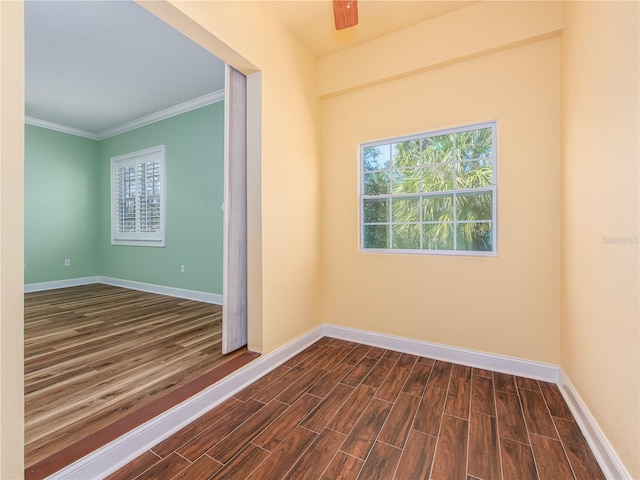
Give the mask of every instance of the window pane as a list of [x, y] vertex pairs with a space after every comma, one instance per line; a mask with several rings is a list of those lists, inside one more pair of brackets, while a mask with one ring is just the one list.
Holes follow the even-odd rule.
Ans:
[[456, 158], [459, 160], [474, 159], [492, 157], [492, 135], [491, 128], [485, 128], [483, 129], [461, 132], [456, 134]]
[[435, 136], [422, 139], [423, 159], [423, 163], [429, 164], [434, 163], [453, 162], [453, 137], [450, 133], [446, 135]]
[[390, 187], [389, 174], [386, 172], [377, 172], [373, 173], [369, 173], [364, 175], [364, 195], [375, 195], [386, 194], [390, 193]]
[[363, 207], [364, 213], [364, 223], [378, 223], [389, 222], [389, 199], [365, 199]]
[[456, 164], [456, 182], [457, 188], [480, 188], [489, 186], [493, 183], [492, 174], [492, 165], [490, 159], [480, 159], [482, 160], [462, 162]]
[[365, 171], [381, 170], [389, 168], [390, 162], [390, 145], [382, 145], [384, 146], [368, 147], [364, 148], [364, 167]]
[[438, 195], [434, 196], [423, 196], [423, 221], [428, 222], [434, 222], [453, 221], [453, 195]]
[[411, 140], [413, 141], [408, 141], [392, 144], [393, 166], [396, 167], [404, 167], [418, 165], [420, 158], [420, 140]]
[[435, 191], [452, 190], [453, 186], [453, 164], [449, 163], [434, 165], [423, 168], [423, 187], [422, 191], [428, 192]]
[[420, 201], [419, 197], [407, 197], [405, 198], [394, 198], [392, 201], [392, 222], [420, 222]]
[[492, 220], [492, 191], [488, 192], [484, 192], [464, 194], [458, 194], [456, 200], [456, 217], [458, 221], [473, 220]]
[[491, 223], [484, 223], [477, 222], [473, 223], [468, 223], [458, 224], [456, 230], [457, 250], [474, 251], [492, 251], [493, 235]]
[[382, 248], [384, 249], [389, 248], [389, 225], [364, 225], [364, 248]]
[[420, 192], [420, 168], [407, 168], [409, 169], [393, 170], [392, 177], [393, 182], [392, 191], [394, 194], [411, 193], [416, 193]]
[[420, 249], [420, 224], [399, 224], [392, 226], [393, 230], [393, 249]]
[[423, 225], [423, 249], [434, 250], [453, 250], [453, 223], [439, 223], [437, 224], [427, 224]]

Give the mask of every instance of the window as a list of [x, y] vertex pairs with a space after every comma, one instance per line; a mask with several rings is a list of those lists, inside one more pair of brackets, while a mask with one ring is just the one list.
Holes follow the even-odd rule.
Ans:
[[496, 124], [492, 122], [366, 144], [361, 146], [361, 190], [360, 195], [361, 247], [364, 251], [443, 254], [496, 255]]
[[165, 153], [164, 146], [157, 146], [152, 148], [111, 158], [111, 244], [117, 245], [164, 246], [164, 212], [165, 208], [164, 191], [164, 161]]

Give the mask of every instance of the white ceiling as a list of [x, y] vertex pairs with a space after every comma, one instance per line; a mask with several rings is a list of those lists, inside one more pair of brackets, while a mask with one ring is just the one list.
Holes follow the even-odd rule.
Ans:
[[[25, 113], [27, 117], [84, 131], [100, 137], [105, 133], [152, 114], [224, 89], [224, 63], [131, 0], [38, 1], [26, 0], [25, 5]], [[268, 2], [281, 20], [318, 59], [322, 57], [467, 6], [475, 2], [454, 0], [442, 1], [420, 0], [358, 0], [359, 25], [339, 32], [333, 28], [332, 0], [276, 0]]]
[[26, 116], [97, 134], [148, 115], [224, 88], [224, 63], [132, 1], [25, 1], [25, 112]]

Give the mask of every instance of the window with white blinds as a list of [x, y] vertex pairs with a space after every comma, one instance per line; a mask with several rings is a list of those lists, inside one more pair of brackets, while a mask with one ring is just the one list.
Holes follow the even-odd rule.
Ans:
[[111, 158], [111, 243], [115, 245], [129, 245], [164, 246], [164, 211], [165, 207], [164, 194], [165, 190], [164, 185], [164, 161], [165, 153], [164, 146], [158, 146], [152, 148]]

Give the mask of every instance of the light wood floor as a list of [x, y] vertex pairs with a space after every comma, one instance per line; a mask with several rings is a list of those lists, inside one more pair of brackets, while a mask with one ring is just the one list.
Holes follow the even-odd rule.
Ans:
[[555, 384], [470, 367], [325, 337], [111, 475], [107, 480], [202, 480], [206, 479], [303, 480], [417, 480], [421, 479], [490, 480], [604, 480], [604, 476], [560, 392]]
[[30, 466], [174, 390], [246, 351], [242, 349], [223, 357], [221, 353], [221, 306], [97, 284], [25, 294], [25, 467]]

